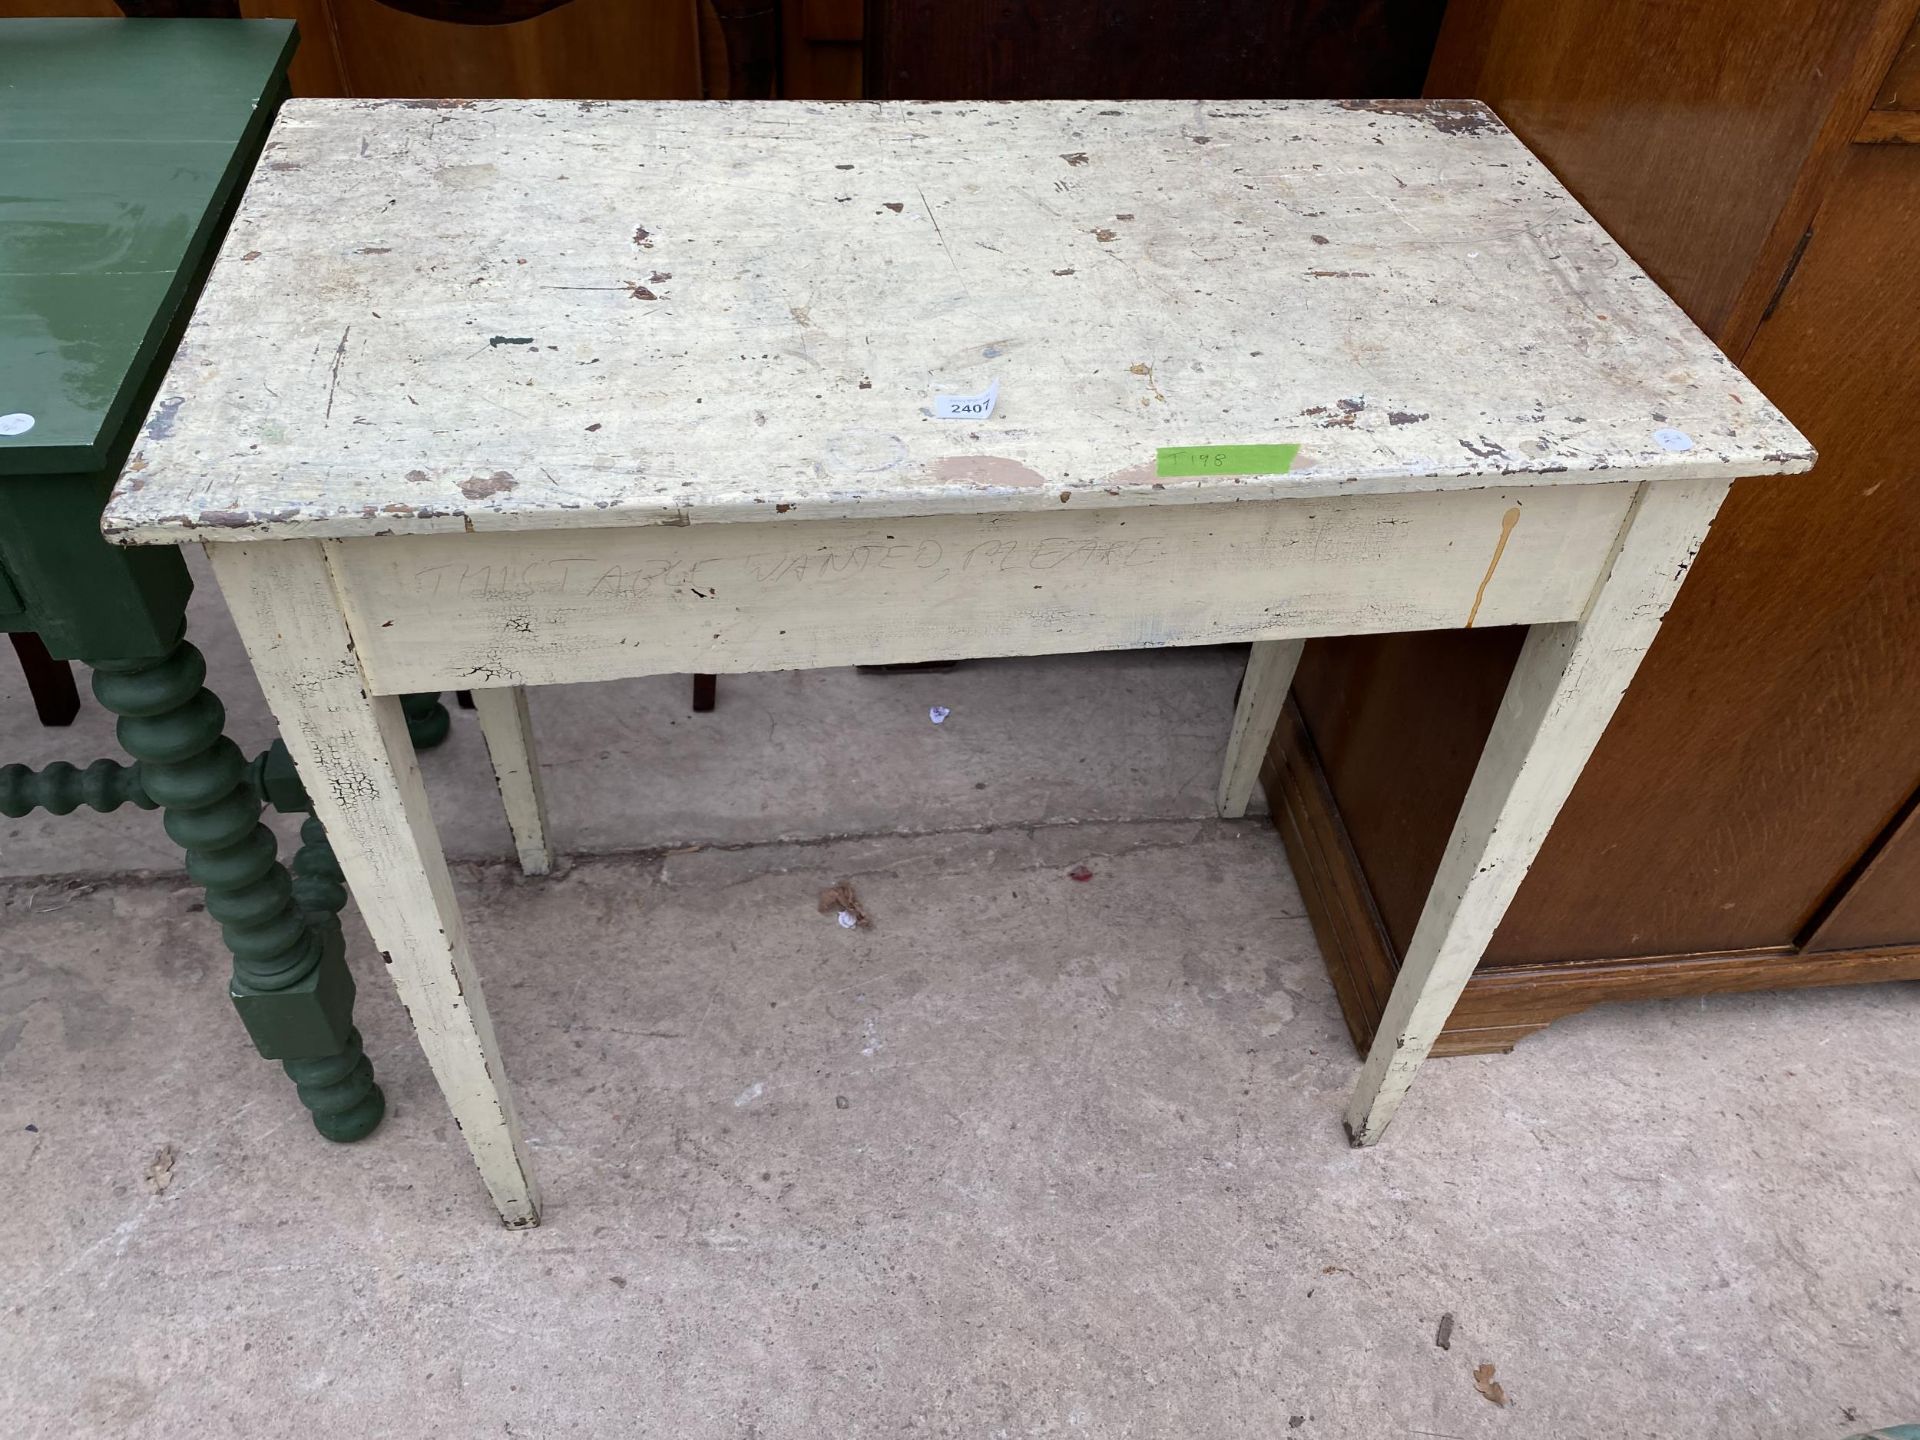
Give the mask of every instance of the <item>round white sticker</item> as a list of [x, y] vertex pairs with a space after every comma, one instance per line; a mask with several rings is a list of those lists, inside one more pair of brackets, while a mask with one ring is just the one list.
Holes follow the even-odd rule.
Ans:
[[1653, 439], [1662, 449], [1672, 452], [1683, 452], [1692, 449], [1694, 442], [1686, 432], [1673, 428], [1662, 428], [1653, 432]]
[[16, 412], [0, 416], [0, 436], [13, 436], [23, 434], [32, 429], [35, 423], [34, 416], [23, 412]]

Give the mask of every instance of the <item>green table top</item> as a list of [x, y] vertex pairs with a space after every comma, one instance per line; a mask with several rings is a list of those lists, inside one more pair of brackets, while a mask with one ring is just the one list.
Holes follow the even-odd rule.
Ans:
[[0, 476], [94, 471], [103, 467], [207, 248], [217, 237], [224, 202], [249, 167], [296, 41], [291, 21], [30, 19], [0, 21]]

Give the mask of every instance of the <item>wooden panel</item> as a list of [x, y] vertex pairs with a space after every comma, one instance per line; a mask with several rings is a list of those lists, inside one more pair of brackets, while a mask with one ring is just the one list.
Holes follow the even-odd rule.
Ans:
[[1916, 18], [1914, 25], [1901, 46], [1883, 81], [1874, 101], [1874, 108], [1880, 110], [1920, 111], [1920, 18]]
[[[238, 0], [236, 13], [246, 18], [290, 18], [298, 23], [300, 42], [289, 75], [293, 94], [303, 96], [334, 96], [347, 94], [336, 58], [327, 0]], [[39, 17], [119, 18], [143, 8], [135, 4], [125, 9], [113, 0], [0, 0], [0, 18]], [[203, 5], [175, 8], [184, 13], [215, 14], [215, 7]]]
[[565, 98], [700, 98], [702, 90], [695, 10], [691, 0], [576, 0], [530, 20], [508, 25], [460, 25], [409, 15], [373, 0], [328, 0], [349, 93], [363, 96]]
[[1876, 110], [1864, 117], [1852, 138], [1856, 144], [1920, 144], [1920, 111], [1880, 111]]
[[1903, 816], [1890, 828], [1879, 845], [1839, 893], [1831, 910], [1817, 922], [1804, 947], [1810, 951], [1851, 950], [1911, 943], [1920, 932], [1920, 794], [1910, 799]]
[[1468, 1054], [1511, 1049], [1515, 1042], [1559, 1019], [1603, 1003], [1634, 1000], [1676, 999], [1787, 988], [1804, 988], [1920, 979], [1920, 948], [1909, 947], [1807, 956], [1777, 950], [1661, 956], [1519, 968], [1481, 969], [1467, 985], [1436, 1054]]
[[1056, 0], [1044, 5], [1009, 5], [1000, 0], [871, 0], [867, 33], [870, 57], [868, 92], [877, 97], [907, 99], [1369, 97], [1417, 94], [1445, 0], [1219, 0], [1200, 6], [1184, 0]]
[[1308, 645], [1295, 681], [1295, 695], [1338, 810], [1396, 956], [1409, 942], [1524, 638], [1522, 629], [1496, 629], [1346, 638]]
[[881, 522], [835, 521], [383, 538], [345, 542], [330, 549], [364, 668], [383, 692], [688, 672], [715, 673], [967, 657], [990, 635], [994, 654], [1027, 654], [1455, 626], [1476, 610], [1493, 623], [1574, 618], [1585, 608], [1636, 486], [1613, 483], [1528, 495], [1527, 523], [1506, 531], [1514, 493], [1491, 491], [1138, 510], [936, 516]]
[[[1787, 949], [1603, 959], [1546, 965], [1479, 969], [1471, 978], [1432, 1053], [1437, 1056], [1502, 1052], [1555, 1020], [1605, 1002], [1661, 998], [1668, 999], [1766, 989], [1920, 979], [1920, 947], [1910, 946], [1799, 956]], [[1397, 967], [1397, 952], [1370, 900], [1370, 893], [1296, 709], [1288, 707], [1262, 775], [1275, 820], [1301, 889], [1356, 1051], [1363, 1053], [1371, 1042]], [[1906, 886], [1920, 886], [1919, 868], [1903, 858]]]
[[[774, 0], [746, 0], [744, 16], [716, 16], [712, 0], [560, 0], [550, 12], [512, 25], [462, 24], [430, 19], [371, 0], [233, 0], [234, 12], [249, 18], [285, 18], [297, 21], [302, 41], [289, 75], [294, 96], [334, 96], [632, 98], [758, 97], [774, 93], [775, 37], [779, 33], [784, 94], [797, 98], [859, 98], [862, 72], [858, 0], [783, 0], [791, 18], [783, 28], [773, 22]], [[49, 16], [118, 18], [127, 13], [216, 14], [221, 0], [189, 0], [180, 4], [117, 4], [112, 0], [0, 0], [0, 18]], [[696, 10], [711, 24], [709, 54], [717, 84], [703, 87]], [[449, 13], [487, 14], [492, 7], [450, 5]], [[743, 54], [752, 38], [762, 40], [757, 54]]]
[[781, 58], [781, 0], [698, 0], [698, 48], [704, 96], [711, 99], [775, 99]]
[[[1792, 283], [1745, 359], [1750, 372], [1816, 439], [1823, 461], [1807, 482], [1790, 491], [1765, 480], [1738, 485], [1629, 698], [1489, 952], [1494, 963], [1566, 957], [1571, 936], [1591, 955], [1732, 950], [1793, 943], [1820, 903], [1920, 784], [1920, 457], [1911, 423], [1920, 401], [1920, 152], [1856, 146], [1822, 214]], [[1910, 939], [1920, 940], [1920, 894], [1916, 894]]]
[[[1920, 781], [1920, 487], [1910, 418], [1920, 410], [1915, 324], [1920, 311], [1920, 152], [1897, 147], [1855, 147], [1794, 278], [1748, 356], [1749, 371], [1809, 431], [1824, 457], [1809, 481], [1789, 491], [1766, 480], [1738, 484], [1660, 637], [1493, 942], [1484, 965], [1790, 946]], [[1457, 674], [1462, 693], [1435, 704], [1429, 685], [1444, 663], [1434, 639], [1413, 637], [1419, 658], [1369, 671], [1365, 655], [1310, 647], [1295, 688], [1390, 930], [1404, 937], [1470, 769], [1504, 657], [1492, 653]], [[1430, 787], [1398, 817], [1388, 810], [1393, 785]], [[1916, 894], [1907, 937], [1920, 939], [1920, 893]], [[1411, 781], [1421, 759], [1438, 755], [1442, 764]]]
[[210, 19], [241, 19], [237, 0], [120, 0], [120, 9], [127, 18], [151, 18], [172, 19], [187, 18]]
[[865, 18], [859, 0], [782, 0], [780, 95], [792, 99], [858, 99], [864, 92], [864, 52], [860, 42]]
[[0, 0], [0, 18], [122, 18], [125, 14], [113, 0]]
[[350, 95], [339, 60], [329, 0], [239, 0], [242, 14], [250, 18], [282, 18], [295, 20], [300, 41], [288, 74], [292, 93], [302, 97], [324, 97]]
[[861, 0], [797, 0], [797, 22], [800, 33], [807, 40], [819, 42], [860, 42], [864, 35], [864, 6]]
[[1838, 155], [1915, 16], [1915, 0], [1781, 0], [1765, 5], [1722, 3], [1671, 4], [1666, 0], [1594, 0], [1546, 5], [1532, 0], [1453, 0], [1436, 49], [1426, 93], [1488, 99], [1645, 267], [1707, 331], [1738, 354], [1784, 269], [1817, 200], [1817, 184], [1801, 182], [1810, 159]]

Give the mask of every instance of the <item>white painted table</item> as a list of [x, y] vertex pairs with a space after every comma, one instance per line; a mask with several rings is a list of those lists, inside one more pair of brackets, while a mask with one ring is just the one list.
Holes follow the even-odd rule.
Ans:
[[[1242, 814], [1305, 636], [1519, 623], [1533, 627], [1346, 1116], [1355, 1144], [1375, 1141], [1391, 1118], [1670, 604], [1732, 478], [1806, 470], [1810, 448], [1485, 109], [1466, 102], [874, 104], [291, 101], [286, 107], [104, 523], [120, 543], [204, 542], [277, 717], [495, 1204], [510, 1225], [537, 1221], [535, 1183], [397, 698], [403, 691], [473, 688], [524, 864], [543, 869], [549, 849], [521, 687], [667, 672], [720, 672], [1251, 640], [1221, 791], [1223, 813]], [[998, 386], [991, 416], [936, 419], [935, 398]]]

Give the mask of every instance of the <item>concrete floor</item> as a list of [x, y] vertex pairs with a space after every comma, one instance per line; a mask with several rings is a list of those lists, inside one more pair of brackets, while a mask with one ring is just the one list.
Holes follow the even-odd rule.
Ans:
[[[542, 1229], [501, 1232], [361, 931], [349, 928], [363, 1028], [393, 1108], [380, 1133], [352, 1148], [318, 1140], [277, 1069], [253, 1058], [222, 994], [226, 959], [194, 893], [174, 867], [150, 815], [0, 824], [0, 1192], [13, 1226], [0, 1260], [0, 1432], [9, 1437], [286, 1435], [776, 1437], [1828, 1437], [1920, 1416], [1920, 986], [1617, 1007], [1560, 1023], [1510, 1055], [1431, 1065], [1384, 1146], [1350, 1151], [1338, 1123], [1357, 1066], [1272, 827], [1205, 818], [1235, 676], [1228, 652], [1016, 661], [885, 680], [839, 672], [723, 680], [718, 713], [690, 717], [683, 680], [540, 693], [535, 705], [566, 874], [532, 883], [512, 870], [471, 716], [425, 763], [495, 1014], [548, 1200]], [[0, 734], [33, 761], [105, 748], [97, 710], [63, 739], [34, 731], [9, 665], [0, 665]], [[269, 731], [214, 601], [196, 618], [243, 743]], [[853, 880], [875, 926], [848, 932], [815, 908], [821, 888]], [[1495, 1364], [1505, 1409], [1475, 1390], [1480, 1364]]]

